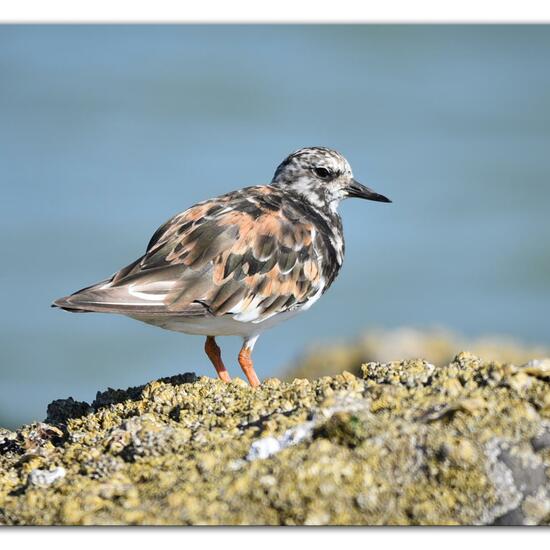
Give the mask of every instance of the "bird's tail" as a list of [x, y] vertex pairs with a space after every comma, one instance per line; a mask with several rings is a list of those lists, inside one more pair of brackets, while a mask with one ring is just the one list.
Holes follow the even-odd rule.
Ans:
[[79, 290], [70, 295], [56, 299], [51, 305], [51, 307], [63, 309], [63, 310], [76, 313], [84, 313], [88, 312], [101, 311], [94, 302], [93, 297], [96, 292], [102, 288], [105, 284], [111, 281], [109, 279]]

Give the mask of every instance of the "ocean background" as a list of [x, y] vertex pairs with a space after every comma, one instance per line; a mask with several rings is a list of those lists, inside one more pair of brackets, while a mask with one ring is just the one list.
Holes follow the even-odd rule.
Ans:
[[[45, 417], [46, 404], [63, 396], [91, 402], [99, 388], [136, 386], [155, 378], [190, 371], [211, 376], [215, 373], [203, 353], [203, 338], [167, 332], [117, 315], [74, 315], [49, 308], [51, 300], [103, 279], [142, 254], [151, 235], [167, 218], [201, 200], [247, 185], [269, 182], [279, 161], [301, 146], [324, 145], [338, 149], [349, 159], [357, 179], [394, 200], [392, 205], [349, 200], [342, 205], [347, 248], [345, 267], [331, 289], [310, 311], [262, 335], [253, 354], [260, 378], [281, 374], [308, 346], [351, 338], [370, 327], [447, 327], [469, 337], [500, 333], [528, 343], [550, 345], [550, 26], [403, 26], [397, 25], [317, 26], [0, 26], [0, 223], [2, 310], [0, 317], [0, 426], [11, 427]], [[238, 338], [220, 338], [227, 366], [237, 376]]]

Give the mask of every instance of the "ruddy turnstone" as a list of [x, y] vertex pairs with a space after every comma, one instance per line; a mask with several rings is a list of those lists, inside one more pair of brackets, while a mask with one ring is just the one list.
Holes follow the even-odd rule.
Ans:
[[252, 387], [261, 384], [254, 370], [251, 355], [255, 343], [262, 332], [280, 322], [310, 308], [331, 285], [343, 264], [344, 244], [342, 224], [338, 209], [341, 199], [354, 197], [383, 202], [392, 201], [355, 181], [348, 161], [336, 151], [321, 146], [299, 149], [287, 157], [278, 167], [270, 184], [244, 188], [198, 204], [171, 218], [154, 233], [147, 247], [145, 254], [107, 279], [54, 302], [52, 306], [75, 312], [101, 312], [116, 313], [173, 331], [206, 336], [205, 350], [222, 381], [229, 382], [230, 376], [224, 365], [215, 336], [234, 335], [244, 338], [238, 357], [240, 365]]

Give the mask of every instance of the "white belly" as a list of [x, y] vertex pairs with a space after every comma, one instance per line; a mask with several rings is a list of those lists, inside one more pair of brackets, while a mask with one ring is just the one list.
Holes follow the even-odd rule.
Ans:
[[130, 317], [139, 321], [173, 331], [196, 335], [213, 336], [239, 336], [246, 338], [257, 335], [283, 321], [293, 317], [299, 313], [301, 309], [294, 310], [274, 315], [262, 322], [244, 322], [236, 320], [230, 315], [225, 315], [221, 317], [189, 317], [175, 316], [171, 317], [167, 316], [153, 316], [131, 315]]

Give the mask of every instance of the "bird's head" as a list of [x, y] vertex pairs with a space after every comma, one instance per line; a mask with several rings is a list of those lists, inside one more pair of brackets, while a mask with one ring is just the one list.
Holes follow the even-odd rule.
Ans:
[[341, 200], [350, 197], [360, 198], [382, 202], [391, 202], [388, 198], [359, 183], [355, 180], [349, 163], [341, 154], [334, 150], [323, 147], [310, 147], [300, 149], [291, 154], [278, 166], [272, 181], [273, 185], [285, 186], [316, 207], [335, 210]]

